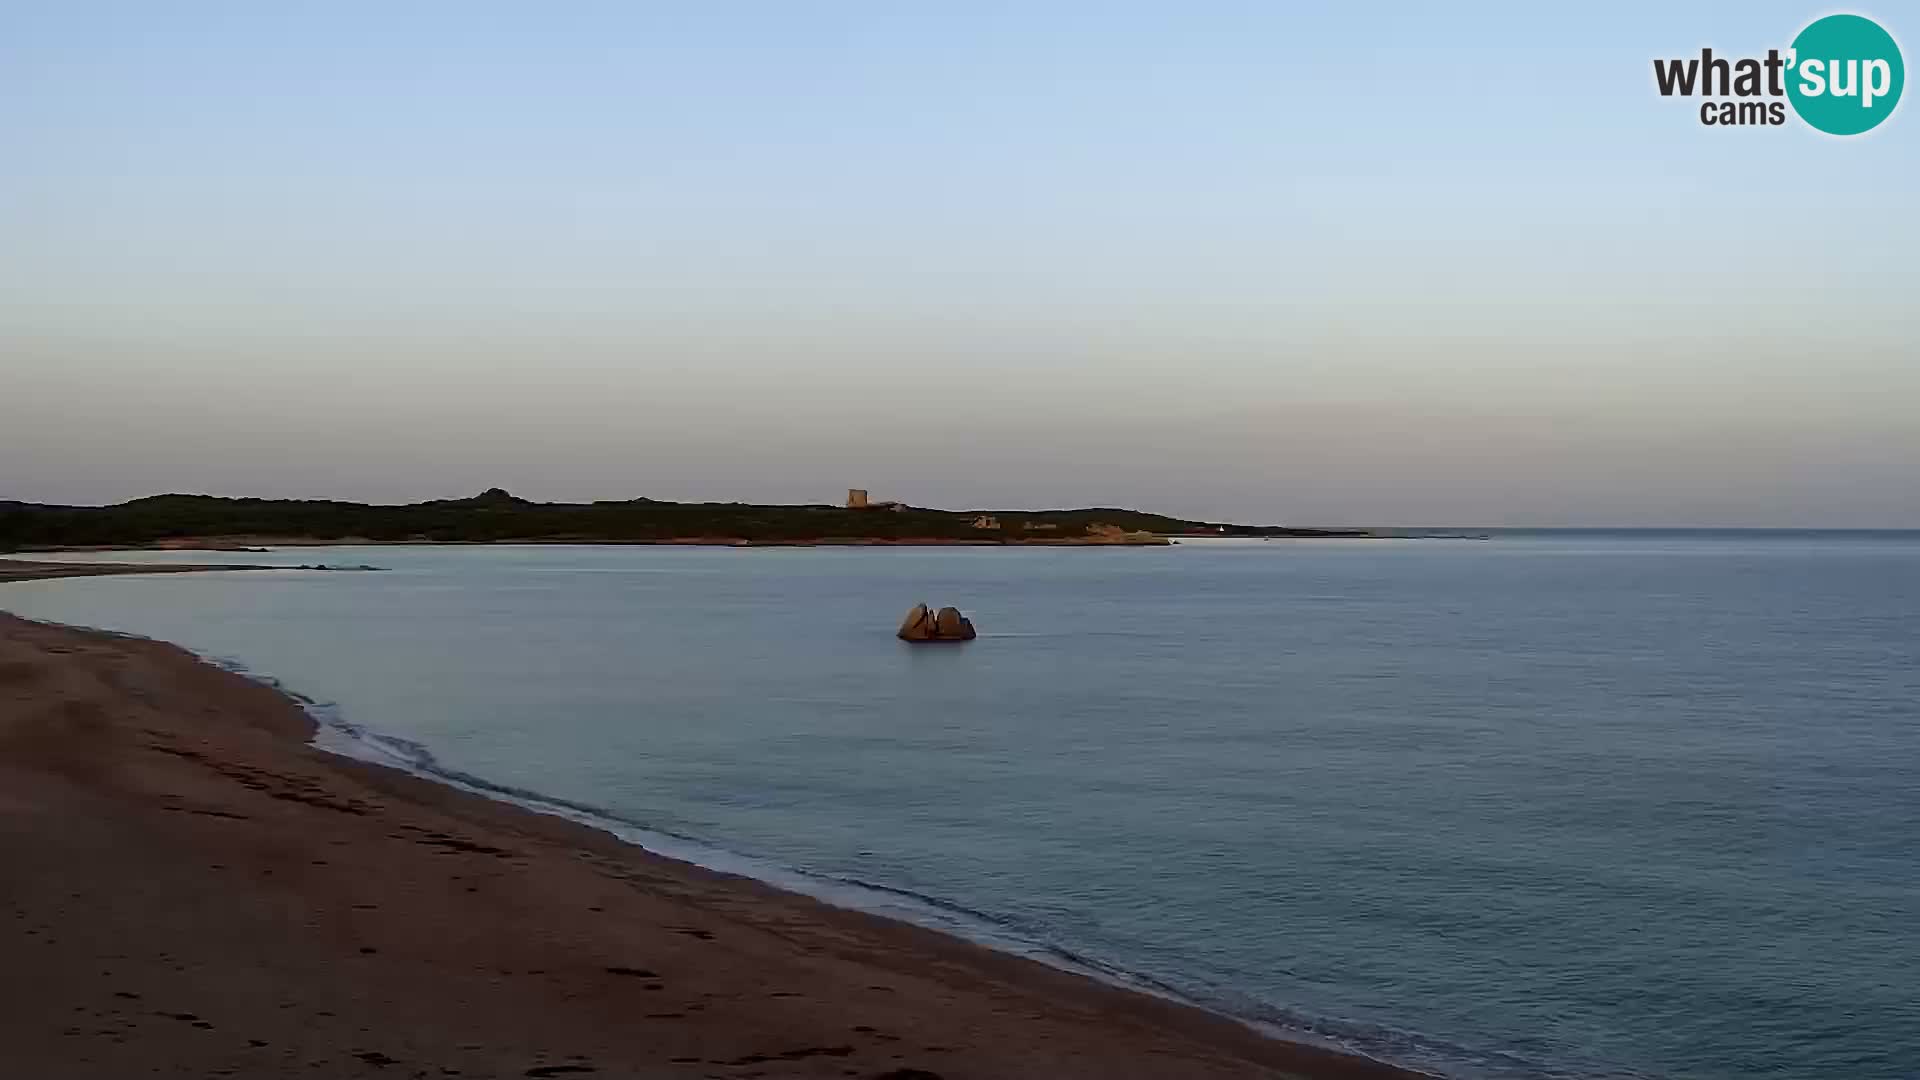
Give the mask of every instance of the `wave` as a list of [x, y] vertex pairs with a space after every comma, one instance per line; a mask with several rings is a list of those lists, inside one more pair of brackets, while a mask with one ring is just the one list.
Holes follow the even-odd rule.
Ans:
[[501, 783], [444, 764], [426, 745], [348, 720], [335, 703], [314, 699], [231, 658], [199, 654], [217, 667], [269, 686], [298, 702], [317, 724], [312, 746], [341, 756], [390, 767], [458, 789], [595, 828], [652, 853], [722, 873], [748, 878], [846, 909], [904, 921], [1118, 987], [1154, 995], [1231, 1018], [1273, 1038], [1311, 1044], [1457, 1080], [1505, 1080], [1523, 1077], [1551, 1080], [1648, 1080], [1639, 1073], [1567, 1071], [1500, 1051], [1477, 1050], [1384, 1025], [1305, 1013], [1216, 987], [1179, 985], [1025, 933], [1010, 921], [944, 898], [895, 885], [805, 869], [733, 851], [707, 840], [635, 822], [601, 806]]

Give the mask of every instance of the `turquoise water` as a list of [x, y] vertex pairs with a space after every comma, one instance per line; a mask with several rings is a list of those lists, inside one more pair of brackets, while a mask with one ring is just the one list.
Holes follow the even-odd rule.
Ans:
[[[633, 834], [881, 909], [1149, 982], [1233, 1013], [1459, 1076], [1914, 1078], [1920, 1066], [1920, 534], [1497, 533], [1487, 540], [1187, 543], [1167, 549], [312, 548], [244, 559], [381, 564], [386, 574], [267, 573], [65, 580], [0, 586], [0, 608], [167, 638], [270, 676], [328, 706], [333, 744], [561, 800], [652, 831]], [[962, 605], [983, 635], [965, 646], [906, 647], [891, 636], [903, 610], [918, 600]]]

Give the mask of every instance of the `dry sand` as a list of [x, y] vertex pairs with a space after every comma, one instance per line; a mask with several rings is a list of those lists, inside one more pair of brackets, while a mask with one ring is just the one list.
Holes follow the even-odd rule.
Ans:
[[[904, 924], [848, 911], [650, 854], [603, 833], [309, 747], [312, 723], [293, 700], [166, 644], [0, 617], [0, 1077], [703, 1077], [1024, 1078], [1407, 1077], [1373, 1062], [1270, 1039], [1203, 1011], [1115, 988]], [[0, 560], [0, 580], [37, 574]]]

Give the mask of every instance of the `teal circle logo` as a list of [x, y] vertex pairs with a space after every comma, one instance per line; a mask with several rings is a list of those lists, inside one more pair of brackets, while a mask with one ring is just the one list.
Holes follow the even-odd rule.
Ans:
[[1796, 113], [1809, 125], [1828, 134], [1845, 136], [1863, 133], [1882, 123], [1898, 104], [1904, 85], [1904, 65], [1898, 45], [1887, 31], [1870, 19], [1848, 13], [1821, 17], [1803, 29], [1791, 44], [1787, 95]]

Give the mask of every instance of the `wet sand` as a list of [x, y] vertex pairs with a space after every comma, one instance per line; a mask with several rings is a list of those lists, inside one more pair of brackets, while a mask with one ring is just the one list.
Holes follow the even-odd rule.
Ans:
[[[1404, 1077], [1414, 1075], [1358, 1058], [1264, 1037], [1227, 1018], [1106, 985], [902, 923], [849, 911], [656, 856], [594, 830], [309, 747], [313, 724], [293, 700], [166, 644], [0, 616], [0, 1029], [0, 1073], [35, 1078], [167, 1076], [462, 1077], [856, 1077], [901, 1080], [1020, 1078]], [[0, 581], [43, 575], [0, 560]]]
[[80, 576], [221, 571], [259, 569], [254, 566], [221, 564], [91, 563], [48, 561], [31, 561], [14, 558], [0, 558], [0, 582]]

